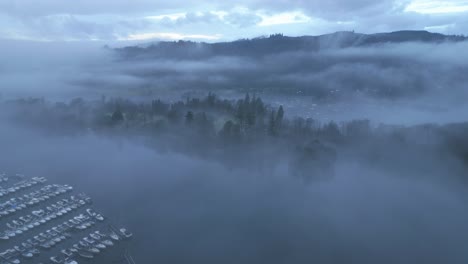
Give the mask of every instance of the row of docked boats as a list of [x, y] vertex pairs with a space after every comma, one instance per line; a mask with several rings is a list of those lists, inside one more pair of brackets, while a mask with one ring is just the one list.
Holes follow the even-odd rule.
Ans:
[[[91, 209], [87, 209], [85, 214], [80, 214], [31, 238], [26, 240], [10, 249], [0, 253], [0, 264], [4, 264], [8, 263], [13, 264], [20, 264], [22, 258], [27, 259], [33, 258], [36, 255], [40, 254], [41, 250], [48, 250], [56, 246], [61, 242], [72, 237], [72, 233], [76, 231], [81, 231], [89, 228], [96, 224], [97, 221], [104, 221], [104, 217], [100, 214]], [[114, 232], [107, 235], [107, 236], [102, 233], [83, 238], [84, 242], [80, 242], [73, 247], [77, 249], [76, 253], [73, 249], [63, 250], [60, 252], [70, 257], [70, 252], [86, 258], [91, 258], [89, 254], [96, 254], [100, 253], [99, 249], [104, 249], [108, 246], [112, 246], [114, 243], [109, 243], [109, 239], [101, 241], [96, 239], [108, 237], [117, 241], [123, 238], [130, 238], [131, 234], [127, 232], [118, 234]], [[64, 262], [54, 262], [54, 260], [58, 261], [60, 257], [56, 257], [50, 260], [55, 263], [73, 263], [71, 262], [65, 262], [66, 258], [62, 258]], [[102, 243], [93, 244], [97, 241]]]
[[87, 260], [92, 259], [104, 251], [108, 248], [112, 247], [116, 243], [118, 243], [123, 240], [129, 239], [134, 235], [123, 228], [117, 230], [110, 225], [107, 232], [97, 231], [91, 233], [87, 236], [83, 238], [69, 248], [61, 250], [61, 256], [54, 256], [49, 259], [53, 262], [51, 263], [57, 263], [72, 264], [78, 263], [77, 259], [81, 258]]
[[59, 195], [72, 191], [74, 189], [68, 185], [61, 185], [53, 184], [45, 186], [38, 190], [24, 195], [20, 197], [15, 197], [8, 200], [4, 202], [0, 203], [0, 218], [16, 213], [16, 212], [43, 202]]
[[26, 232], [44, 224], [54, 219], [65, 215], [89, 203], [89, 197], [82, 194], [78, 196], [72, 196], [67, 199], [63, 199], [46, 207], [42, 209], [33, 211], [29, 214], [18, 218], [10, 222], [6, 223], [7, 229], [0, 233], [0, 240], [7, 240], [18, 235], [20, 235]]
[[[37, 177], [27, 180], [22, 174], [8, 175], [0, 173], [0, 264], [44, 264], [48, 263], [75, 264], [79, 262], [96, 263], [122, 256], [124, 243], [115, 248], [114, 246], [124, 240], [131, 238], [133, 235], [124, 228], [118, 229], [110, 225], [102, 215], [89, 207], [92, 203], [91, 198], [84, 194], [65, 194], [74, 191], [70, 185], [47, 184], [45, 178]], [[111, 252], [108, 254], [101, 254], [107, 251]], [[129, 259], [126, 255], [124, 259]]]
[[[9, 187], [3, 188], [0, 187], [0, 197], [6, 196], [6, 195], [15, 193], [21, 190], [33, 187], [33, 186], [46, 182], [46, 179], [42, 177], [41, 177], [30, 178], [32, 179], [22, 180], [14, 183], [13, 185]], [[5, 179], [8, 181], [8, 178]]]
[[0, 184], [2, 184], [8, 182], [9, 178], [7, 174], [5, 173], [0, 173]]

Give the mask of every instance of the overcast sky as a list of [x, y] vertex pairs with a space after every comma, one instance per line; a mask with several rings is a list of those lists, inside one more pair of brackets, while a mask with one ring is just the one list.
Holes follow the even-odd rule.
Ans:
[[468, 0], [289, 0], [226, 0], [222, 1], [194, 0], [85, 0], [75, 1], [53, 0], [0, 0], [0, 39], [51, 41], [87, 41], [98, 40], [109, 42], [132, 40], [143, 41], [158, 39], [187, 39], [203, 41], [219, 41], [253, 37], [275, 33], [283, 33], [287, 35], [315, 35], [343, 30], [352, 30], [367, 33], [412, 29], [424, 30], [452, 34], [468, 34]]

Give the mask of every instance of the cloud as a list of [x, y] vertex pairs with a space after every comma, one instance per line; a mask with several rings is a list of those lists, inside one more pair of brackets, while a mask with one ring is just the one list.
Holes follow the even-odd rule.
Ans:
[[223, 23], [222, 19], [216, 14], [212, 12], [189, 12], [185, 13], [173, 14], [147, 17], [154, 20], [165, 26], [172, 27], [182, 26], [186, 25], [195, 24], [202, 24]]
[[6, 0], [0, 2], [0, 8], [1, 12], [23, 17], [28, 16], [43, 16], [64, 14], [85, 15], [116, 14], [124, 14], [128, 15], [171, 10], [171, 9], [184, 7], [185, 1], [179, 0], [166, 1], [140, 0], [135, 0], [130, 2], [125, 0], [115, 0], [111, 1], [107, 0], [99, 1], [87, 0], [71, 3], [58, 0], [46, 0], [39, 2], [32, 0], [20, 0], [16, 1]]
[[219, 40], [221, 37], [221, 35], [197, 35], [173, 33], [142, 33], [140, 34], [131, 34], [118, 40], [122, 40], [138, 41], [145, 40], [162, 40], [160, 39], [167, 40]]
[[244, 28], [254, 26], [260, 24], [263, 20], [264, 19], [260, 15], [253, 12], [247, 11], [241, 12], [235, 11], [233, 12], [228, 12], [227, 15], [223, 16], [223, 20], [232, 25], [239, 26], [240, 28]]
[[258, 23], [262, 22], [262, 16], [246, 8], [235, 8], [229, 11], [217, 11], [197, 12], [193, 12], [169, 14], [146, 17], [162, 25], [174, 28], [178, 26], [182, 26], [198, 24], [210, 25], [217, 24], [229, 25], [243, 28], [257, 25]]
[[204, 12], [173, 13], [153, 16], [141, 16], [99, 15], [79, 15], [61, 14], [44, 16], [18, 17], [0, 15], [0, 19], [6, 26], [0, 30], [3, 39], [50, 41], [95, 40], [105, 41], [163, 39], [169, 40], [186, 39], [208, 41], [218, 40], [224, 35], [219, 32], [225, 32], [229, 29], [243, 28], [253, 26], [261, 21], [261, 17], [251, 12], [223, 12]]
[[424, 1], [420, 0], [415, 0], [410, 3], [405, 9], [405, 11], [410, 12], [415, 12], [425, 14], [436, 14], [457, 13], [461, 13], [468, 12], [468, 1], [462, 0], [448, 1], [428, 0]]
[[237, 6], [242, 6], [252, 9], [259, 9], [275, 11], [300, 9], [305, 10], [313, 14], [349, 14], [363, 11], [364, 10], [380, 10], [384, 8], [393, 7], [397, 1], [391, 0], [378, 1], [366, 0], [339, 0], [323, 1], [313, 0], [309, 1], [299, 0], [276, 0], [272, 1], [260, 0], [248, 0], [216, 2], [203, 0], [201, 1], [184, 1], [180, 0], [166, 1], [138, 0], [130, 2], [122, 0], [108, 1], [109, 0], [97, 1], [85, 0], [71, 4], [58, 0], [45, 0], [40, 2], [29, 0], [20, 0], [16, 1], [4, 1], [0, 2], [0, 10], [5, 13], [21, 16], [42, 16], [62, 14], [88, 15], [105, 14], [136, 14], [156, 12], [166, 12], [170, 10], [183, 10], [188, 13], [187, 6], [192, 4], [190, 9], [195, 12], [208, 9], [216, 9], [229, 10]]
[[404, 7], [407, 1], [395, 0], [374, 1], [370, 0], [350, 0], [352, 1], [340, 0], [323, 1], [315, 0], [279, 0], [275, 1], [259, 0], [241, 0], [239, 3], [254, 9], [268, 10], [273, 12], [296, 11], [300, 10], [313, 17], [321, 18], [329, 20], [344, 20], [358, 17], [362, 15], [377, 15], [389, 12], [397, 11]]
[[224, 1], [220, 2], [206, 1], [160, 1], [138, 0], [130, 2], [121, 0], [113, 1], [94, 1], [86, 0], [71, 4], [56, 0], [46, 0], [39, 3], [31, 0], [0, 1], [0, 20], [4, 26], [0, 30], [2, 38], [41, 40], [97, 40], [114, 41], [120, 39], [126, 39], [131, 35], [172, 32], [183, 35], [222, 35], [224, 40], [230, 40], [280, 32], [295, 35], [318, 34], [339, 30], [358, 30], [365, 33], [381, 31], [391, 31], [403, 29], [429, 29], [444, 33], [453, 33], [460, 34], [468, 31], [466, 20], [466, 1], [454, 0], [449, 1], [395, 0], [374, 1], [370, 0], [334, 0], [330, 1], [278, 0], [274, 1], [256, 0]]
[[270, 15], [262, 15], [262, 19], [260, 23], [257, 25], [262, 26], [283, 25], [306, 23], [311, 22], [312, 19], [301, 12], [295, 12], [284, 12], [276, 14]]
[[111, 40], [116, 39], [121, 35], [126, 35], [132, 32], [147, 29], [151, 25], [148, 20], [128, 17], [124, 18], [117, 16], [85, 16], [65, 14], [34, 17], [22, 17], [2, 16], [0, 13], [0, 21], [3, 21], [6, 26], [0, 30], [1, 35], [0, 39], [15, 39], [47, 41], [62, 41], [99, 40]]

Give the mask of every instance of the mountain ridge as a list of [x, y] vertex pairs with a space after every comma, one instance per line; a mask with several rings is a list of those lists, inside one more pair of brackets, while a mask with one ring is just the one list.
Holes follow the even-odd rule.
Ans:
[[161, 41], [153, 43], [145, 47], [135, 46], [131, 46], [115, 49], [118, 54], [125, 58], [165, 58], [196, 59], [215, 56], [240, 56], [259, 57], [279, 53], [296, 51], [315, 52], [328, 49], [335, 49], [379, 45], [388, 44], [417, 42], [420, 43], [438, 43], [467, 41], [468, 37], [455, 35], [447, 35], [420, 30], [403, 30], [394, 32], [370, 34], [356, 33], [353, 31], [340, 31], [333, 33], [314, 36], [304, 36], [292, 37], [281, 34], [274, 34], [267, 37], [260, 37], [249, 39], [241, 39], [230, 42], [222, 42], [212, 43], [188, 41]]

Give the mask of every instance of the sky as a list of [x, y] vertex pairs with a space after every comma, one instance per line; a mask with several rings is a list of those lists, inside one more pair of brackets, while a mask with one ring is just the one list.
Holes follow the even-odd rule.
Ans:
[[126, 0], [82, 0], [78, 1], [48, 0], [0, 0], [0, 39], [7, 40], [58, 41], [95, 41], [114, 42], [160, 40], [191, 40], [211, 42], [249, 38], [277, 33], [293, 36], [325, 34], [336, 31], [355, 31], [365, 33], [384, 32], [409, 29], [424, 30], [449, 34], [468, 34], [468, 0], [345, 0], [234, 0], [215, 1], [199, 0]]

